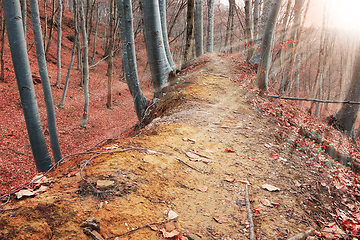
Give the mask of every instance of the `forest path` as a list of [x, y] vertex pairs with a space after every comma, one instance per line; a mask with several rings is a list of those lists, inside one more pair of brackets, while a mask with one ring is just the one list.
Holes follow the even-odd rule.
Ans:
[[[84, 227], [99, 224], [101, 229], [96, 231], [106, 239], [140, 239], [161, 239], [172, 236], [176, 239], [216, 239], [249, 239], [249, 222], [247, 209], [245, 183], [249, 183], [248, 189], [251, 208], [257, 215], [253, 217], [257, 239], [284, 239], [318, 226], [312, 220], [314, 213], [320, 218], [328, 218], [332, 200], [326, 195], [327, 191], [319, 183], [326, 178], [320, 173], [307, 165], [302, 155], [281, 139], [281, 126], [272, 118], [264, 115], [251, 104], [258, 99], [256, 94], [235, 81], [245, 72], [225, 55], [210, 54], [196, 60], [191, 66], [198, 66], [191, 72], [176, 78], [171, 89], [151, 113], [160, 115], [134, 137], [109, 140], [85, 154], [73, 157], [52, 172], [45, 181], [35, 186], [48, 186], [47, 190], [32, 198], [13, 199], [4, 208], [8, 209], [0, 217], [0, 236], [9, 239], [29, 238], [34, 239], [85, 239]], [[91, 224], [83, 222], [90, 218], [96, 219]], [[174, 211], [179, 217], [172, 220]], [[79, 175], [81, 168], [84, 179]]]

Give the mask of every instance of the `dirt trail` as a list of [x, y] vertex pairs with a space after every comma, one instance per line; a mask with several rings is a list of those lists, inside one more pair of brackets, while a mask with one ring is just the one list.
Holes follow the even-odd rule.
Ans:
[[[251, 104], [255, 95], [230, 79], [242, 72], [225, 55], [205, 55], [209, 62], [187, 75], [178, 77], [172, 89], [158, 105], [157, 110], [166, 105], [168, 109], [134, 137], [114, 139], [92, 149], [93, 153], [72, 157], [49, 175], [45, 185], [50, 188], [36, 196], [17, 200], [12, 196], [9, 203], [1, 208], [11, 210], [0, 212], [0, 239], [86, 239], [81, 223], [92, 216], [100, 225], [99, 232], [104, 239], [148, 239], [162, 239], [164, 234], [171, 232], [176, 235], [173, 239], [209, 239], [249, 239], [249, 222], [245, 202], [245, 181], [249, 182], [249, 196], [252, 208], [261, 213], [253, 218], [257, 239], [284, 239], [317, 227], [313, 215], [326, 218], [329, 214], [331, 199], [321, 193], [326, 192], [318, 183], [324, 178], [319, 173], [306, 165], [306, 161], [288, 144], [278, 139], [277, 134], [279, 127], [271, 118], [262, 116]], [[265, 184], [271, 184], [281, 190], [272, 192], [261, 188]], [[178, 214], [177, 218], [166, 223], [170, 209]], [[147, 226], [135, 229], [149, 223], [162, 223], [153, 225], [164, 232], [154, 230]], [[83, 176], [96, 190], [81, 178], [78, 170], [83, 167]], [[294, 181], [302, 185], [295, 186]], [[118, 152], [99, 154], [110, 151]]]

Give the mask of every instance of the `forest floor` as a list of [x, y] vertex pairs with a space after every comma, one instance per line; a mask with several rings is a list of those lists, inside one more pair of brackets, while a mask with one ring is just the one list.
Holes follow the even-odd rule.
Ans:
[[[0, 211], [0, 239], [229, 239], [249, 239], [253, 222], [255, 239], [287, 239], [300, 233], [307, 233], [309, 239], [352, 239], [358, 237], [360, 230], [359, 198], [360, 194], [359, 175], [329, 158], [324, 150], [331, 145], [340, 151], [356, 152], [347, 138], [324, 122], [309, 115], [295, 102], [261, 97], [253, 84], [255, 78], [254, 71], [237, 57], [220, 54], [210, 54], [197, 59], [179, 75], [171, 81], [172, 85], [166, 95], [149, 109], [148, 119], [153, 119], [150, 124], [136, 131], [132, 128], [121, 135], [105, 141], [91, 149], [65, 159], [63, 163], [44, 177], [36, 180], [16, 193], [3, 195]], [[322, 146], [304, 135], [304, 129], [327, 140]]]

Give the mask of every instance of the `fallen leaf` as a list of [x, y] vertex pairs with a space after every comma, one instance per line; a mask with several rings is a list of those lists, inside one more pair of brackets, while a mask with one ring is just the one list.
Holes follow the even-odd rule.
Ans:
[[180, 234], [177, 230], [174, 230], [170, 232], [168, 232], [164, 229], [160, 229], [160, 232], [162, 232], [164, 238], [172, 238]]
[[191, 152], [186, 152], [186, 154], [185, 152], [186, 156], [192, 159], [198, 159], [201, 157]]
[[200, 191], [205, 192], [209, 189], [208, 188], [207, 186], [203, 186], [204, 187], [197, 189]]
[[272, 207], [272, 205], [270, 201], [271, 200], [265, 199], [260, 199], [261, 203], [265, 206], [270, 207]]
[[187, 138], [183, 138], [182, 140], [184, 141], [188, 141], [192, 143], [192, 144], [196, 143], [196, 140]]
[[252, 185], [248, 182], [250, 181], [244, 180], [240, 180], [237, 182], [243, 183], [248, 185]]
[[36, 193], [40, 192], [44, 192], [47, 191], [48, 187], [41, 185], [40, 188], [35, 191]]
[[231, 153], [236, 152], [234, 150], [227, 148], [225, 148], [225, 152], [230, 152]]
[[294, 180], [294, 183], [296, 187], [301, 187], [302, 185], [296, 180]]
[[255, 215], [261, 215], [261, 213], [259, 209], [258, 208], [254, 208], [253, 211], [253, 215], [257, 216]]
[[263, 145], [267, 148], [271, 148], [272, 146], [272, 144], [270, 143], [266, 143]]
[[280, 157], [278, 159], [279, 162], [287, 162], [288, 160], [284, 158]]
[[158, 231], [159, 230], [156, 225], [149, 225], [150, 229], [154, 231]]
[[272, 185], [268, 184], [264, 184], [263, 186], [262, 184], [262, 188], [271, 192], [278, 191], [280, 191], [280, 188], [278, 188]]
[[80, 172], [78, 171], [74, 172], [72, 172], [67, 175], [67, 177], [79, 176], [80, 174]]
[[24, 196], [31, 196], [35, 195], [35, 192], [32, 191], [27, 189], [23, 189], [19, 191], [15, 193], [14, 193], [17, 197], [17, 199], [19, 199], [23, 197]]
[[234, 182], [236, 180], [232, 178], [225, 178], [224, 181], [230, 182]]
[[168, 213], [168, 219], [171, 220], [177, 218], [179, 215], [175, 212], [173, 210], [169, 210]]
[[229, 222], [224, 218], [226, 217], [223, 216], [214, 216], [213, 219], [217, 222], [221, 224]]
[[47, 177], [42, 174], [39, 174], [35, 176], [32, 180], [34, 184], [39, 184], [43, 183], [48, 182], [48, 181]]
[[180, 235], [178, 236], [179, 240], [189, 240], [187, 237]]
[[204, 158], [202, 158], [201, 161], [206, 164], [209, 164], [211, 161]]
[[280, 203], [276, 202], [271, 202], [272, 205], [276, 206], [280, 206]]

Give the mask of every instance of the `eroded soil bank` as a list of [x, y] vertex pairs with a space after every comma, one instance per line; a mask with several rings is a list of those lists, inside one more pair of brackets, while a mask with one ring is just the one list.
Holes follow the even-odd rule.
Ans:
[[[108, 140], [86, 153], [68, 158], [63, 164], [38, 183], [30, 186], [34, 190], [43, 186], [34, 196], [17, 199], [15, 195], [1, 199], [8, 202], [0, 208], [0, 239], [194, 239], [248, 239], [250, 231], [245, 187], [247, 183], [256, 239], [285, 239], [310, 229], [323, 230], [325, 225], [333, 222], [336, 211], [356, 215], [357, 203], [356, 198], [341, 188], [335, 188], [326, 171], [318, 171], [328, 160], [321, 154], [315, 158], [294, 148], [295, 136], [288, 136], [276, 119], [267, 115], [254, 105], [258, 96], [240, 83], [253, 76], [250, 70], [241, 68], [225, 55], [207, 55], [193, 63], [195, 70], [177, 77], [170, 91], [150, 114], [159, 116], [132, 137]], [[344, 171], [339, 167], [329, 166], [328, 171]], [[329, 238], [340, 236], [323, 232]]]

